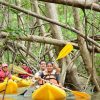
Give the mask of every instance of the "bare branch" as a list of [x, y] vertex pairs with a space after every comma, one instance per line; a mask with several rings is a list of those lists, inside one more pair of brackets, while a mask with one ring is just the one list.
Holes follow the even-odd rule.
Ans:
[[[54, 45], [59, 46], [63, 46], [67, 44], [68, 42], [69, 41], [64, 40], [60, 40], [46, 37], [33, 35], [23, 36], [17, 36], [15, 37], [11, 36], [7, 35], [8, 33], [3, 32], [0, 34], [0, 38], [3, 37], [1, 38], [6, 38], [8, 36], [9, 38], [9, 39], [13, 40], [26, 41], [34, 42], [43, 43]], [[72, 43], [75, 49], [79, 49], [78, 44], [70, 41], [69, 42]], [[95, 47], [94, 50], [96, 53], [100, 53], [100, 48]], [[90, 48], [88, 48], [91, 52], [92, 50], [92, 46], [87, 46]]]
[[100, 5], [93, 2], [97, 2], [99, 0], [38, 0], [40, 1], [53, 3], [62, 4], [66, 5], [80, 8], [85, 9], [91, 9], [95, 11], [100, 12]]

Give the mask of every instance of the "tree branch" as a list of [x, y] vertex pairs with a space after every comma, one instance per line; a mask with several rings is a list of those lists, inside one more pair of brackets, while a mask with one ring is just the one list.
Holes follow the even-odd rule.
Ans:
[[100, 12], [100, 5], [95, 3], [96, 2], [99, 0], [38, 0], [40, 1], [53, 3], [62, 4], [66, 5], [80, 8], [85, 9], [91, 9], [95, 11]]
[[90, 42], [94, 44], [96, 46], [100, 48], [100, 44], [98, 43], [92, 39], [88, 37], [87, 37], [79, 31], [74, 28], [67, 25], [62, 24], [59, 22], [53, 20], [49, 18], [41, 16], [28, 10], [26, 10], [20, 7], [15, 6], [15, 5], [4, 2], [0, 1], [0, 4], [11, 7], [12, 8], [22, 12], [31, 16], [37, 17], [38, 18], [52, 23], [62, 27], [71, 31], [77, 34], [78, 35], [79, 35], [85, 39], [86, 39]]
[[[36, 58], [37, 57], [30, 52], [31, 51], [27, 52], [27, 48], [25, 46], [18, 43], [15, 43], [15, 45], [16, 45], [18, 49], [20, 49], [29, 55], [33, 60], [38, 61]], [[10, 42], [7, 42], [7, 44], [9, 47], [14, 47], [11, 45], [14, 45]], [[12, 48], [8, 48], [10, 49]], [[12, 49], [12, 51], [13, 51], [13, 50]]]
[[[3, 32], [0, 34], [0, 38], [3, 37], [2, 39], [7, 37], [12, 40], [26, 41], [34, 42], [43, 43], [54, 45], [59, 46], [63, 46], [67, 44], [68, 42], [64, 40], [60, 40], [46, 37], [33, 35], [21, 36], [15, 36], [17, 37], [13, 36], [9, 36], [8, 33]], [[79, 49], [79, 48], [77, 43], [74, 43], [70, 41], [69, 42], [73, 44], [71, 45], [73, 45], [75, 49]], [[100, 53], [100, 48], [94, 47], [94, 51], [97, 53]], [[92, 53], [92, 46], [87, 46], [90, 48], [88, 48]]]

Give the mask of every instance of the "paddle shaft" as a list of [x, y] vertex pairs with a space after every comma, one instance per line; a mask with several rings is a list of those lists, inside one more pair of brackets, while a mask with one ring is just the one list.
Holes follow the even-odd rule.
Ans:
[[35, 76], [26, 72], [27, 75], [34, 77]]

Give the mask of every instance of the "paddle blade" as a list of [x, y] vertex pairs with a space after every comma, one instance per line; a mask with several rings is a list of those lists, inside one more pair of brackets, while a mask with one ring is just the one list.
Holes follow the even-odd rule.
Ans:
[[74, 91], [71, 92], [74, 94], [74, 95], [76, 99], [77, 100], [91, 100], [91, 96], [88, 94], [84, 92]]
[[64, 47], [60, 52], [56, 60], [60, 59], [64, 57], [70, 53], [73, 49], [73, 47], [71, 43], [68, 43], [68, 44], [64, 46]]
[[9, 68], [10, 70], [13, 69], [13, 72], [24, 74], [28, 74], [28, 75], [33, 77], [33, 75], [28, 73], [22, 68], [20, 66], [16, 66], [12, 64], [10, 64]]
[[15, 64], [10, 64], [9, 66], [9, 70], [10, 70], [14, 69], [12, 70], [17, 73], [26, 74], [27, 73], [24, 69], [19, 66], [13, 65]]

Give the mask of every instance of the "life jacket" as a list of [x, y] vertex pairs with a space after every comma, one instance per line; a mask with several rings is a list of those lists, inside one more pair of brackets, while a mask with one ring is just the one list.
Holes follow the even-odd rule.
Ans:
[[7, 76], [10, 80], [11, 79], [11, 75], [9, 71], [5, 72], [1, 69], [0, 70], [0, 83], [1, 81], [2, 83]]
[[43, 81], [46, 80], [50, 82], [51, 83], [55, 84], [59, 84], [59, 77], [58, 79], [59, 75], [55, 73], [55, 74], [50, 73], [52, 74], [44, 74], [42, 71], [40, 77], [43, 79], [45, 80], [42, 80], [39, 81], [39, 85], [43, 85], [43, 84], [47, 82], [45, 81]]
[[[27, 73], [32, 74], [32, 70], [27, 66], [22, 66], [22, 67]], [[27, 74], [18, 74], [19, 77], [25, 79], [30, 75]]]

